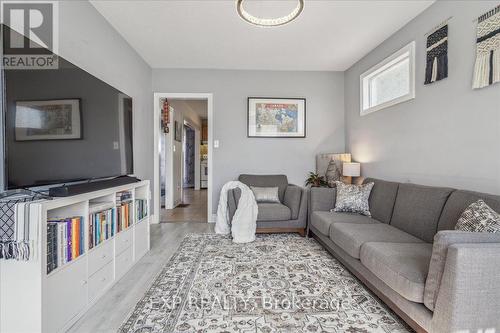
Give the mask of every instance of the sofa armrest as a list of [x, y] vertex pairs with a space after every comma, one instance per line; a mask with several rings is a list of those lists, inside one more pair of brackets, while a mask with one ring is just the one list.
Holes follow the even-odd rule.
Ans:
[[424, 293], [424, 305], [432, 311], [434, 310], [438, 294], [445, 268], [447, 253], [450, 246], [455, 244], [486, 243], [500, 243], [500, 234], [493, 233], [468, 232], [453, 230], [444, 230], [438, 232], [434, 237], [431, 260], [430, 261], [429, 268], [425, 284]]
[[319, 211], [329, 211], [335, 207], [336, 192], [336, 188], [312, 187], [310, 190], [310, 212]]
[[470, 243], [468, 244], [452, 244], [448, 249], [444, 273], [442, 278], [432, 321], [432, 332], [475, 332], [493, 330], [500, 327], [500, 285], [499, 281], [500, 271], [500, 243]]
[[308, 204], [307, 227], [307, 236], [310, 236], [311, 214], [315, 211], [329, 211], [335, 207], [336, 195], [336, 188], [311, 187], [308, 192]]
[[301, 198], [303, 194], [303, 189], [297, 185], [289, 184], [286, 189], [285, 191], [283, 204], [288, 207], [291, 211], [291, 219], [293, 220], [297, 219], [299, 214], [300, 208]]

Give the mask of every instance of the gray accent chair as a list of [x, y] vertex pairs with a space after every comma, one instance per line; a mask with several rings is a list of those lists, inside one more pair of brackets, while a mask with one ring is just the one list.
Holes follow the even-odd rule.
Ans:
[[335, 205], [336, 190], [329, 188], [312, 188], [310, 194], [309, 213], [309, 231], [316, 239], [417, 332], [476, 332], [500, 328], [500, 234], [462, 232], [453, 230], [462, 212], [473, 202], [481, 198], [496, 211], [500, 213], [500, 196], [454, 189], [384, 181], [375, 179], [366, 179], [364, 183], [375, 182], [369, 201], [372, 218], [355, 214], [330, 212]]
[[[296, 232], [304, 236], [307, 222], [307, 210], [308, 194], [307, 189], [292, 184], [288, 184], [288, 178], [284, 175], [253, 175], [243, 174], [239, 176], [238, 180], [249, 186], [264, 187], [278, 187], [278, 194], [280, 203], [258, 203], [257, 233]], [[229, 190], [228, 197], [229, 212], [231, 221], [236, 210], [241, 193], [240, 189]]]

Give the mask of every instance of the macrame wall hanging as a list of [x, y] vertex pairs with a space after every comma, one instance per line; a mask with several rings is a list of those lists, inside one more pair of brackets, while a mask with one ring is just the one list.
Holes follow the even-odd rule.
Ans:
[[474, 72], [473, 89], [485, 87], [500, 81], [500, 5], [489, 11], [478, 18], [477, 33], [476, 59]]
[[170, 122], [170, 108], [171, 108], [167, 99], [165, 97], [164, 101], [160, 100], [161, 112], [161, 126], [162, 128], [164, 133], [168, 134], [169, 133], [169, 129], [168, 125]]
[[447, 19], [427, 34], [426, 55], [426, 61], [425, 84], [429, 84], [443, 79], [448, 77], [448, 23], [449, 19]]

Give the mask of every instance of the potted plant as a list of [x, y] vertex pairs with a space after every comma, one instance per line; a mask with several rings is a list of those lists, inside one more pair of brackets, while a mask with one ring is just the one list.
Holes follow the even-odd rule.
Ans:
[[328, 185], [327, 181], [325, 180], [324, 176], [320, 176], [316, 173], [311, 172], [310, 171], [309, 176], [306, 180], [306, 186], [309, 185], [312, 187], [327, 187]]

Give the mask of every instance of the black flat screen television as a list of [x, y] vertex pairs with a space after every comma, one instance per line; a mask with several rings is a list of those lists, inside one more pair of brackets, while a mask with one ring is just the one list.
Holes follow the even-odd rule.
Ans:
[[[5, 174], [5, 189], [14, 189], [105, 178], [133, 174], [133, 165], [132, 98], [59, 56], [57, 69], [3, 69], [3, 103]], [[10, 32], [7, 26], [3, 26], [3, 36]], [[107, 65], [103, 58], [103, 67]], [[4, 44], [7, 39], [3, 38]]]

